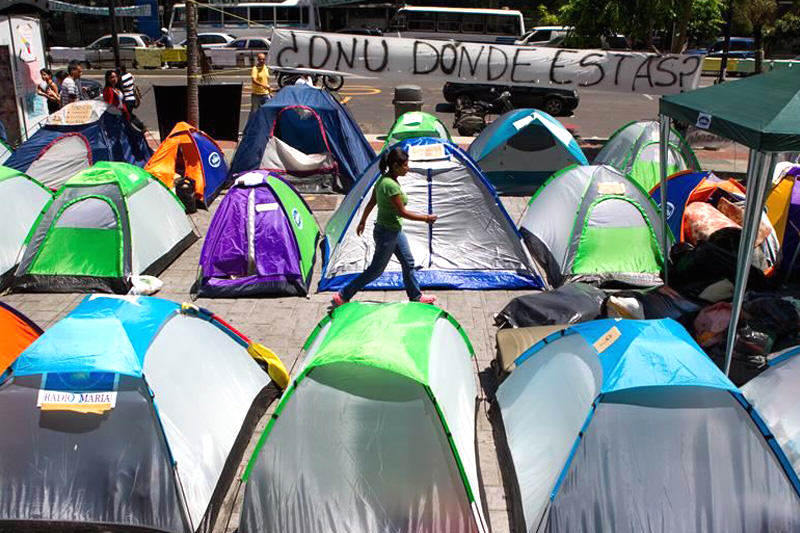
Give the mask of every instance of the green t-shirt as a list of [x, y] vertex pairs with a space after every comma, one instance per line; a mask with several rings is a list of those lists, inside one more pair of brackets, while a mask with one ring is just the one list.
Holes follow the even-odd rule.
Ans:
[[407, 205], [407, 195], [405, 194], [397, 181], [389, 177], [384, 176], [379, 179], [375, 189], [376, 202], [378, 210], [377, 215], [376, 224], [393, 231], [400, 231], [402, 228], [402, 219], [397, 212], [392, 202], [391, 198], [398, 195], [402, 197], [403, 204]]

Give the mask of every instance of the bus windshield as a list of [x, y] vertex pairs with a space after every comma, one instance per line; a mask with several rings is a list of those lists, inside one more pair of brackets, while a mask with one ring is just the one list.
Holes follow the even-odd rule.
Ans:
[[421, 38], [493, 41], [500, 37], [520, 37], [524, 32], [524, 25], [522, 14], [515, 10], [474, 9], [406, 7], [399, 10], [389, 23], [388, 31], [400, 33], [402, 37]]

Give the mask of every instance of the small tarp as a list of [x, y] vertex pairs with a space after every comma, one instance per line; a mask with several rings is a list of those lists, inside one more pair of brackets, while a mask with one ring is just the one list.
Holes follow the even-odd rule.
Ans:
[[200, 257], [200, 271], [196, 289], [200, 297], [235, 297], [273, 294], [308, 295], [315, 258], [316, 247], [320, 232], [311, 210], [299, 194], [286, 182], [276, 175], [266, 171], [252, 171], [238, 177], [223, 199], [210, 224]]
[[472, 143], [469, 148], [469, 154], [476, 161], [487, 178], [500, 194], [519, 195], [531, 195], [554, 173], [572, 164], [589, 165], [588, 161], [573, 136], [559, 121], [546, 113], [535, 109], [518, 109], [506, 113], [494, 120]]
[[509, 493], [517, 495], [512, 503], [523, 524], [511, 525], [530, 531], [572, 531], [590, 529], [619, 532], [660, 531], [749, 531], [753, 530], [792, 531], [800, 528], [799, 480], [755, 410], [677, 322], [667, 319], [650, 321], [602, 320], [575, 325], [535, 344], [516, 360], [516, 367], [497, 392], [505, 440], [512, 463], [506, 470]]
[[[494, 190], [469, 156], [455, 145], [440, 139], [418, 138], [404, 141], [396, 145], [409, 153], [409, 172], [398, 180], [408, 197], [408, 210], [420, 213], [436, 214], [438, 218], [433, 225], [422, 222], [403, 220], [403, 231], [407, 238], [417, 267], [416, 276], [422, 288], [483, 289], [542, 288], [542, 281], [520, 241], [520, 237]], [[373, 210], [366, 222], [366, 228], [362, 235], [357, 235], [356, 227], [381, 175], [377, 158], [340, 205], [327, 224], [323, 243], [324, 265], [319, 290], [339, 290], [364, 270], [372, 259], [374, 249], [373, 230], [378, 210]], [[383, 274], [366, 286], [367, 290], [399, 289], [403, 287], [400, 263], [393, 257]]]
[[168, 187], [173, 190], [175, 177], [179, 175], [192, 179], [195, 184], [195, 196], [207, 206], [211, 204], [227, 178], [228, 170], [223, 150], [211, 136], [185, 122], [178, 122], [167, 137], [161, 143], [144, 168]]
[[622, 284], [638, 286], [648, 286], [661, 284], [660, 275], [664, 262], [660, 244], [664, 237], [661, 217], [657, 207], [637, 183], [610, 166], [580, 166], [574, 165], [557, 173], [533, 196], [522, 217], [520, 225], [521, 234], [532, 256], [547, 273], [549, 284], [558, 286], [568, 281], [585, 281], [603, 284]]
[[26, 238], [43, 209], [52, 198], [52, 193], [45, 187], [35, 180], [16, 170], [6, 167], [0, 166], [0, 290], [4, 289], [10, 281], [17, 263]]
[[24, 252], [12, 282], [12, 290], [34, 292], [107, 292], [126, 293], [132, 286], [132, 276], [159, 274], [198, 238], [179, 200], [165, 185], [140, 168], [126, 163], [100, 162], [72, 177], [46, 206], [26, 239]]
[[[598, 165], [609, 165], [628, 175], [643, 188], [648, 191], [660, 183], [659, 121], [634, 121], [623, 126], [612, 135], [595, 158], [593, 164]], [[671, 128], [668, 146], [667, 176], [682, 171], [691, 170], [695, 171], [700, 169], [696, 156], [687, 142], [677, 130]]]
[[50, 188], [56, 189], [62, 185], [73, 175], [99, 161], [126, 162], [143, 167], [153, 153], [146, 141], [142, 132], [133, 127], [116, 108], [98, 100], [88, 100], [71, 103], [47, 117], [43, 125], [8, 158], [5, 165], [25, 173]]
[[408, 139], [421, 137], [438, 138], [450, 141], [451, 136], [447, 128], [442, 121], [433, 115], [420, 111], [410, 111], [401, 115], [394, 123], [387, 134], [386, 139], [381, 151], [385, 150], [396, 143]]
[[24, 315], [10, 306], [0, 302], [0, 383], [2, 382], [6, 370], [26, 348], [42, 334], [42, 330], [32, 321]]
[[245, 488], [240, 527], [241, 533], [259, 533], [289, 531], [420, 531], [481, 532], [487, 531], [479, 483], [475, 436], [476, 388], [471, 345], [458, 323], [438, 307], [417, 303], [369, 304], [352, 302], [335, 309], [313, 332], [304, 346], [306, 352], [301, 368], [268, 424], [244, 473]]
[[[314, 172], [336, 172], [339, 181], [338, 186], [347, 192], [375, 156], [374, 151], [348, 110], [326, 91], [305, 85], [286, 86], [274, 97], [250, 116], [241, 141], [231, 164], [230, 173], [237, 174], [261, 168], [292, 173], [296, 165], [319, 164]], [[309, 177], [310, 170], [306, 168], [292, 184], [302, 188], [304, 177]], [[327, 155], [331, 156], [336, 168], [329, 168]], [[308, 159], [300, 156], [326, 156]], [[269, 142], [274, 137], [282, 142]]]
[[0, 529], [48, 531], [108, 530], [155, 531], [174, 533], [211, 530], [255, 425], [278, 391], [249, 352], [255, 345], [211, 313], [157, 298], [90, 295], [23, 352], [12, 367], [11, 379], [0, 387], [0, 427], [14, 429], [0, 432], [0, 476], [8, 490], [0, 491]]

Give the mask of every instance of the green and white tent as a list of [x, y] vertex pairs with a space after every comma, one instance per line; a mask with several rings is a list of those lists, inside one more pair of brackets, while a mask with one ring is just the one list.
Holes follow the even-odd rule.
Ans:
[[91, 292], [95, 291], [123, 293], [130, 291], [133, 275], [158, 275], [194, 241], [197, 237], [180, 201], [166, 186], [139, 167], [127, 163], [99, 162], [91, 167], [76, 174], [63, 185], [44, 209], [26, 239], [23, 255], [13, 281], [12, 289], [16, 291], [43, 292]]
[[[596, 165], [609, 165], [627, 174], [648, 192], [660, 183], [660, 174], [659, 121], [633, 121], [619, 128], [608, 140], [593, 162]], [[700, 170], [699, 164], [693, 151], [682, 135], [672, 127], [668, 141], [667, 176], [685, 170]]]
[[660, 274], [664, 262], [660, 244], [663, 240], [665, 230], [657, 207], [646, 192], [632, 179], [609, 166], [584, 166], [572, 165], [553, 175], [531, 199], [521, 219], [520, 229], [523, 239], [531, 254], [546, 273], [550, 285], [559, 286], [568, 281], [586, 281], [609, 285], [619, 284], [639, 286], [653, 286], [661, 283]]
[[450, 134], [443, 122], [433, 115], [420, 111], [411, 111], [405, 113], [398, 117], [388, 132], [382, 151], [398, 142], [412, 138], [427, 137], [451, 140]]
[[10, 145], [1, 138], [0, 139], [0, 165], [4, 164], [7, 159], [13, 154], [13, 150]]
[[37, 181], [18, 171], [4, 166], [0, 166], [0, 291], [4, 288], [11, 280], [26, 238], [45, 205], [52, 199], [52, 192]]
[[306, 341], [304, 362], [267, 426], [244, 473], [245, 491], [240, 527], [241, 533], [336, 531], [415, 531], [482, 532], [487, 530], [480, 494], [475, 437], [476, 389], [472, 346], [458, 323], [440, 308], [418, 303], [369, 304], [353, 302], [339, 307], [321, 322]]

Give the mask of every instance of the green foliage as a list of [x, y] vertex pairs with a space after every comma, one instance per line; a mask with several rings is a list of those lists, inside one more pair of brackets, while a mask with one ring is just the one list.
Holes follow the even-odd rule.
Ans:
[[536, 24], [545, 26], [550, 25], [560, 25], [560, 20], [558, 14], [550, 11], [547, 6], [543, 4], [539, 4], [536, 9]]
[[709, 43], [713, 43], [721, 31], [724, 25], [724, 10], [725, 6], [722, 0], [693, 0], [691, 17], [688, 27], [689, 42], [702, 44]]

